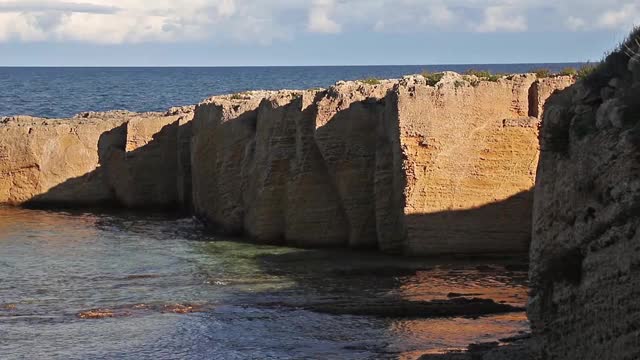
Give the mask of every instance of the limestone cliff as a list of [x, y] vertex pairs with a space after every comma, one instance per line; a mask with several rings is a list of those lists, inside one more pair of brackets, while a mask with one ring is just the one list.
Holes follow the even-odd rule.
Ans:
[[409, 254], [476, 253], [526, 251], [530, 236], [531, 196], [538, 156], [538, 118], [528, 116], [539, 111], [552, 90], [564, 88], [573, 81], [568, 76], [539, 80], [533, 75], [515, 75], [489, 82], [448, 72], [436, 86], [428, 85], [422, 76], [408, 77], [400, 81], [384, 81], [378, 84], [343, 82], [323, 91], [256, 92], [211, 98], [196, 107], [192, 156], [195, 212], [215, 227], [231, 233], [246, 233], [259, 241], [304, 246], [333, 246], [372, 247]]
[[414, 255], [429, 255], [447, 253], [525, 252], [528, 245], [533, 182], [538, 156], [538, 117], [545, 99], [555, 90], [566, 87], [574, 80], [565, 76], [539, 80], [532, 74], [506, 76], [492, 81], [447, 72], [436, 85], [421, 76], [375, 82], [341, 82], [326, 90], [290, 91], [260, 91], [213, 97], [194, 107], [172, 109], [167, 113], [88, 113], [73, 119], [59, 120], [10, 118], [2, 121], [0, 144], [0, 203], [62, 204], [66, 205], [110, 203], [129, 208], [192, 208], [194, 213], [219, 232], [248, 235], [260, 242], [312, 247], [323, 246], [367, 247]]
[[594, 72], [573, 86], [550, 99], [545, 111], [541, 136], [541, 155], [536, 185], [530, 275], [532, 288], [529, 309], [534, 338], [533, 351], [536, 359], [640, 359], [638, 295], [640, 291], [640, 148], [640, 30], [636, 32], [620, 49], [612, 53]]
[[[402, 228], [392, 227], [383, 236], [382, 248], [394, 248], [400, 246], [406, 252], [414, 254], [452, 253], [459, 249], [469, 252], [510, 252], [526, 250], [529, 240], [532, 196], [530, 191], [533, 186], [538, 158], [538, 143], [537, 138], [539, 119], [528, 116], [532, 110], [540, 108], [551, 91], [537, 92], [538, 96], [530, 97], [535, 88], [556, 89], [564, 87], [572, 80], [566, 77], [537, 80], [534, 74], [515, 75], [492, 81], [475, 82], [471, 79], [449, 72], [436, 87], [427, 86], [421, 78], [401, 82], [388, 97], [385, 133], [392, 133], [393, 150], [402, 152], [393, 156], [393, 174], [404, 178], [394, 180], [394, 186], [379, 191], [379, 195], [388, 194], [397, 198], [397, 185], [404, 183], [402, 199], [398, 200], [383, 198], [379, 208], [384, 209], [389, 201], [402, 209], [387, 209], [383, 216], [395, 219], [398, 215], [385, 213], [390, 210], [401, 212]], [[403, 232], [407, 235], [405, 239], [394, 238]]]
[[124, 111], [114, 111], [105, 113], [83, 113], [71, 119], [42, 119], [27, 117], [12, 117], [1, 120], [0, 131], [0, 203], [18, 204], [75, 206], [80, 205], [121, 204], [127, 207], [151, 207], [173, 205], [177, 202], [178, 187], [176, 177], [178, 166], [177, 128], [179, 122], [190, 118], [190, 113], [168, 115], [156, 113], [137, 114]]

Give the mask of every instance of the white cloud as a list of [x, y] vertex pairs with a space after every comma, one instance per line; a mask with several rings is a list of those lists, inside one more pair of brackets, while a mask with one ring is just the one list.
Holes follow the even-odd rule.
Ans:
[[566, 21], [566, 25], [570, 30], [575, 31], [583, 30], [587, 28], [587, 25], [585, 20], [581, 18], [573, 16], [569, 16]]
[[428, 20], [433, 24], [442, 26], [443, 25], [448, 25], [453, 23], [457, 18], [454, 12], [449, 9], [448, 7], [441, 3], [437, 3], [432, 5], [429, 9], [429, 15]]
[[146, 42], [219, 41], [264, 44], [291, 39], [304, 31], [322, 34], [346, 33], [352, 31], [369, 31], [403, 33], [441, 32], [445, 37], [447, 31], [468, 32], [520, 32], [532, 30], [551, 31], [623, 30], [640, 23], [640, 5], [639, 0], [519, 0], [0, 0], [0, 42], [13, 41], [76, 41], [113, 44]]
[[338, 33], [342, 31], [341, 25], [330, 18], [330, 14], [334, 9], [335, 4], [333, 0], [314, 0], [309, 12], [308, 27], [309, 32], [328, 33]]
[[600, 27], [604, 28], [617, 29], [623, 27], [629, 27], [635, 24], [640, 24], [640, 5], [634, 4], [626, 4], [620, 8], [607, 11], [599, 17], [597, 23]]
[[501, 6], [492, 6], [485, 9], [484, 14], [484, 21], [474, 28], [479, 32], [494, 32], [501, 31], [514, 32], [527, 31], [527, 19], [522, 15], [517, 13], [514, 9]]
[[120, 10], [117, 6], [107, 5], [103, 5], [88, 3], [67, 2], [57, 1], [42, 1], [24, 0], [22, 1], [4, 1], [0, 2], [0, 12], [41, 12], [54, 11], [67, 12], [111, 14]]

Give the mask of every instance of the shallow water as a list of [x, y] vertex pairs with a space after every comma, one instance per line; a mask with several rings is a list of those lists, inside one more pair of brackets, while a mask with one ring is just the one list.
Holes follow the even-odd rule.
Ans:
[[[306, 304], [346, 301], [357, 303], [374, 298], [417, 300], [445, 299], [451, 291], [523, 306], [526, 297], [526, 269], [466, 260], [433, 260], [397, 258], [374, 254], [332, 250], [306, 250], [256, 245], [217, 238], [206, 234], [195, 221], [154, 214], [58, 212], [0, 208], [0, 359], [299, 359], [303, 358], [344, 359], [414, 358], [427, 352], [464, 347], [471, 342], [496, 340], [529, 329], [524, 313], [516, 313], [476, 318], [410, 319], [321, 314], [303, 309]], [[79, 316], [94, 308], [105, 311], [113, 317], [90, 319]]]

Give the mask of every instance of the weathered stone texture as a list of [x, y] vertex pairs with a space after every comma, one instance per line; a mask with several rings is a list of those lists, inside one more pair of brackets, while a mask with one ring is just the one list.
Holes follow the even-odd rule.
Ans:
[[384, 114], [384, 98], [396, 83], [389, 81], [384, 81], [377, 85], [367, 85], [356, 82], [348, 82], [340, 83], [318, 96], [313, 139], [322, 156], [321, 160], [328, 171], [345, 215], [348, 226], [348, 244], [353, 247], [377, 247], [375, 200], [374, 191], [377, 135], [377, 129]]
[[131, 117], [123, 126], [126, 134], [125, 149], [113, 147], [106, 162], [110, 184], [114, 189], [117, 200], [125, 206], [130, 208], [157, 207], [176, 207], [178, 200], [178, 134], [181, 117], [177, 115], [167, 116], [161, 116], [157, 113]]
[[5, 155], [0, 167], [0, 203], [19, 204], [27, 203], [71, 206], [76, 205], [120, 204], [126, 207], [153, 207], [176, 205], [178, 189], [176, 178], [178, 161], [177, 133], [180, 120], [187, 124], [191, 114], [167, 115], [156, 113], [137, 114], [124, 111], [114, 111], [105, 113], [83, 113], [71, 119], [40, 119], [25, 117], [5, 118], [0, 125], [0, 147]]
[[437, 86], [428, 86], [421, 76], [372, 85], [359, 82], [341, 82], [325, 91], [258, 92], [212, 98], [199, 105], [194, 119], [193, 161], [195, 212], [220, 229], [235, 233], [246, 233], [262, 242], [281, 242], [303, 246], [326, 246], [377, 247], [384, 250], [414, 254], [510, 252], [526, 250], [530, 236], [531, 195], [538, 155], [538, 119], [529, 117], [530, 106], [540, 107], [544, 97], [530, 98], [532, 86], [543, 88], [540, 94], [550, 94], [553, 87], [564, 87], [567, 79], [544, 80], [543, 85], [532, 75], [515, 75], [495, 82], [478, 81], [449, 72]]
[[36, 201], [44, 203], [64, 202], [70, 205], [77, 204], [92, 204], [112, 201], [112, 195], [107, 184], [106, 176], [100, 167], [100, 155], [105, 154], [98, 149], [104, 150], [113, 145], [117, 146], [120, 139], [116, 138], [102, 137], [102, 134], [112, 131], [124, 122], [124, 118], [92, 118], [68, 120], [55, 120], [24, 117], [5, 118], [0, 125], [0, 202], [17, 205], [30, 201]]
[[530, 89], [529, 94], [530, 107], [529, 108], [529, 116], [539, 118], [541, 118], [544, 110], [544, 105], [547, 99], [555, 92], [567, 88], [575, 83], [575, 78], [572, 76], [556, 76], [558, 77], [543, 78], [536, 81]]
[[243, 198], [244, 192], [248, 188], [246, 171], [243, 167], [248, 160], [244, 158], [252, 155], [254, 146], [257, 120], [257, 109], [262, 100], [270, 93], [267, 92], [253, 92], [242, 95], [213, 97], [196, 106], [193, 124], [193, 137], [191, 147], [191, 154], [194, 210], [197, 215], [222, 231], [236, 234], [244, 232], [244, 219], [246, 211]]
[[[261, 242], [309, 246], [336, 246], [367, 247], [414, 255], [450, 253], [524, 252], [528, 244], [532, 188], [538, 154], [537, 135], [538, 118], [527, 116], [543, 102], [552, 89], [566, 86], [566, 78], [536, 80], [534, 75], [514, 75], [491, 82], [448, 72], [436, 86], [429, 85], [421, 75], [371, 84], [360, 82], [341, 82], [327, 90], [291, 91], [260, 91], [213, 97], [195, 107], [175, 108], [164, 114], [109, 113], [83, 114], [84, 119], [59, 121], [57, 127], [38, 126], [35, 135], [20, 133], [14, 119], [1, 126], [0, 130], [17, 132], [5, 147], [25, 146], [5, 167], [0, 202], [44, 201], [50, 198], [62, 203], [72, 203], [75, 196], [90, 204], [96, 199], [115, 202], [129, 208], [156, 207], [192, 209], [197, 216], [222, 233], [246, 234]], [[34, 149], [56, 159], [22, 159]], [[61, 140], [62, 135], [74, 132], [87, 135], [76, 140]], [[66, 170], [60, 174], [50, 168], [64, 165]], [[43, 150], [50, 143], [64, 149]], [[68, 181], [73, 177], [82, 177], [83, 181]]]
[[[538, 156], [538, 118], [528, 117], [530, 103], [529, 94], [531, 88], [539, 83], [534, 75], [515, 75], [494, 81], [471, 83], [468, 78], [449, 72], [437, 86], [426, 86], [420, 78], [403, 80], [390, 98], [387, 124], [398, 122], [400, 154], [393, 155], [396, 172], [401, 168], [405, 179], [395, 179], [395, 183], [404, 183], [404, 201], [394, 200], [395, 206], [401, 205], [405, 223], [399, 227], [394, 220], [387, 236], [393, 243], [382, 247], [397, 248], [400, 240], [394, 234], [400, 229], [406, 232], [402, 250], [410, 254], [518, 252], [526, 251], [530, 237], [531, 196]], [[552, 84], [545, 80], [545, 88], [551, 88]]]
[[[533, 351], [536, 359], [640, 359], [640, 245], [640, 112], [640, 56], [637, 60], [619, 52], [612, 54], [595, 73], [550, 100], [546, 107], [541, 134], [541, 159], [539, 164], [535, 194], [530, 276], [532, 289], [528, 311], [534, 336]], [[629, 47], [638, 50], [636, 42], [630, 42]]]

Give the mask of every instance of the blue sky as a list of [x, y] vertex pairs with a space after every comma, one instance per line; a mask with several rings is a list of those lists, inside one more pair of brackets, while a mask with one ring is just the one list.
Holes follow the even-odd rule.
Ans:
[[18, 0], [0, 0], [0, 66], [181, 66], [310, 65], [382, 64], [418, 64], [564, 62], [597, 60], [625, 36], [634, 24], [640, 24], [640, 0], [611, 0], [606, 2], [590, 0], [256, 0]]

